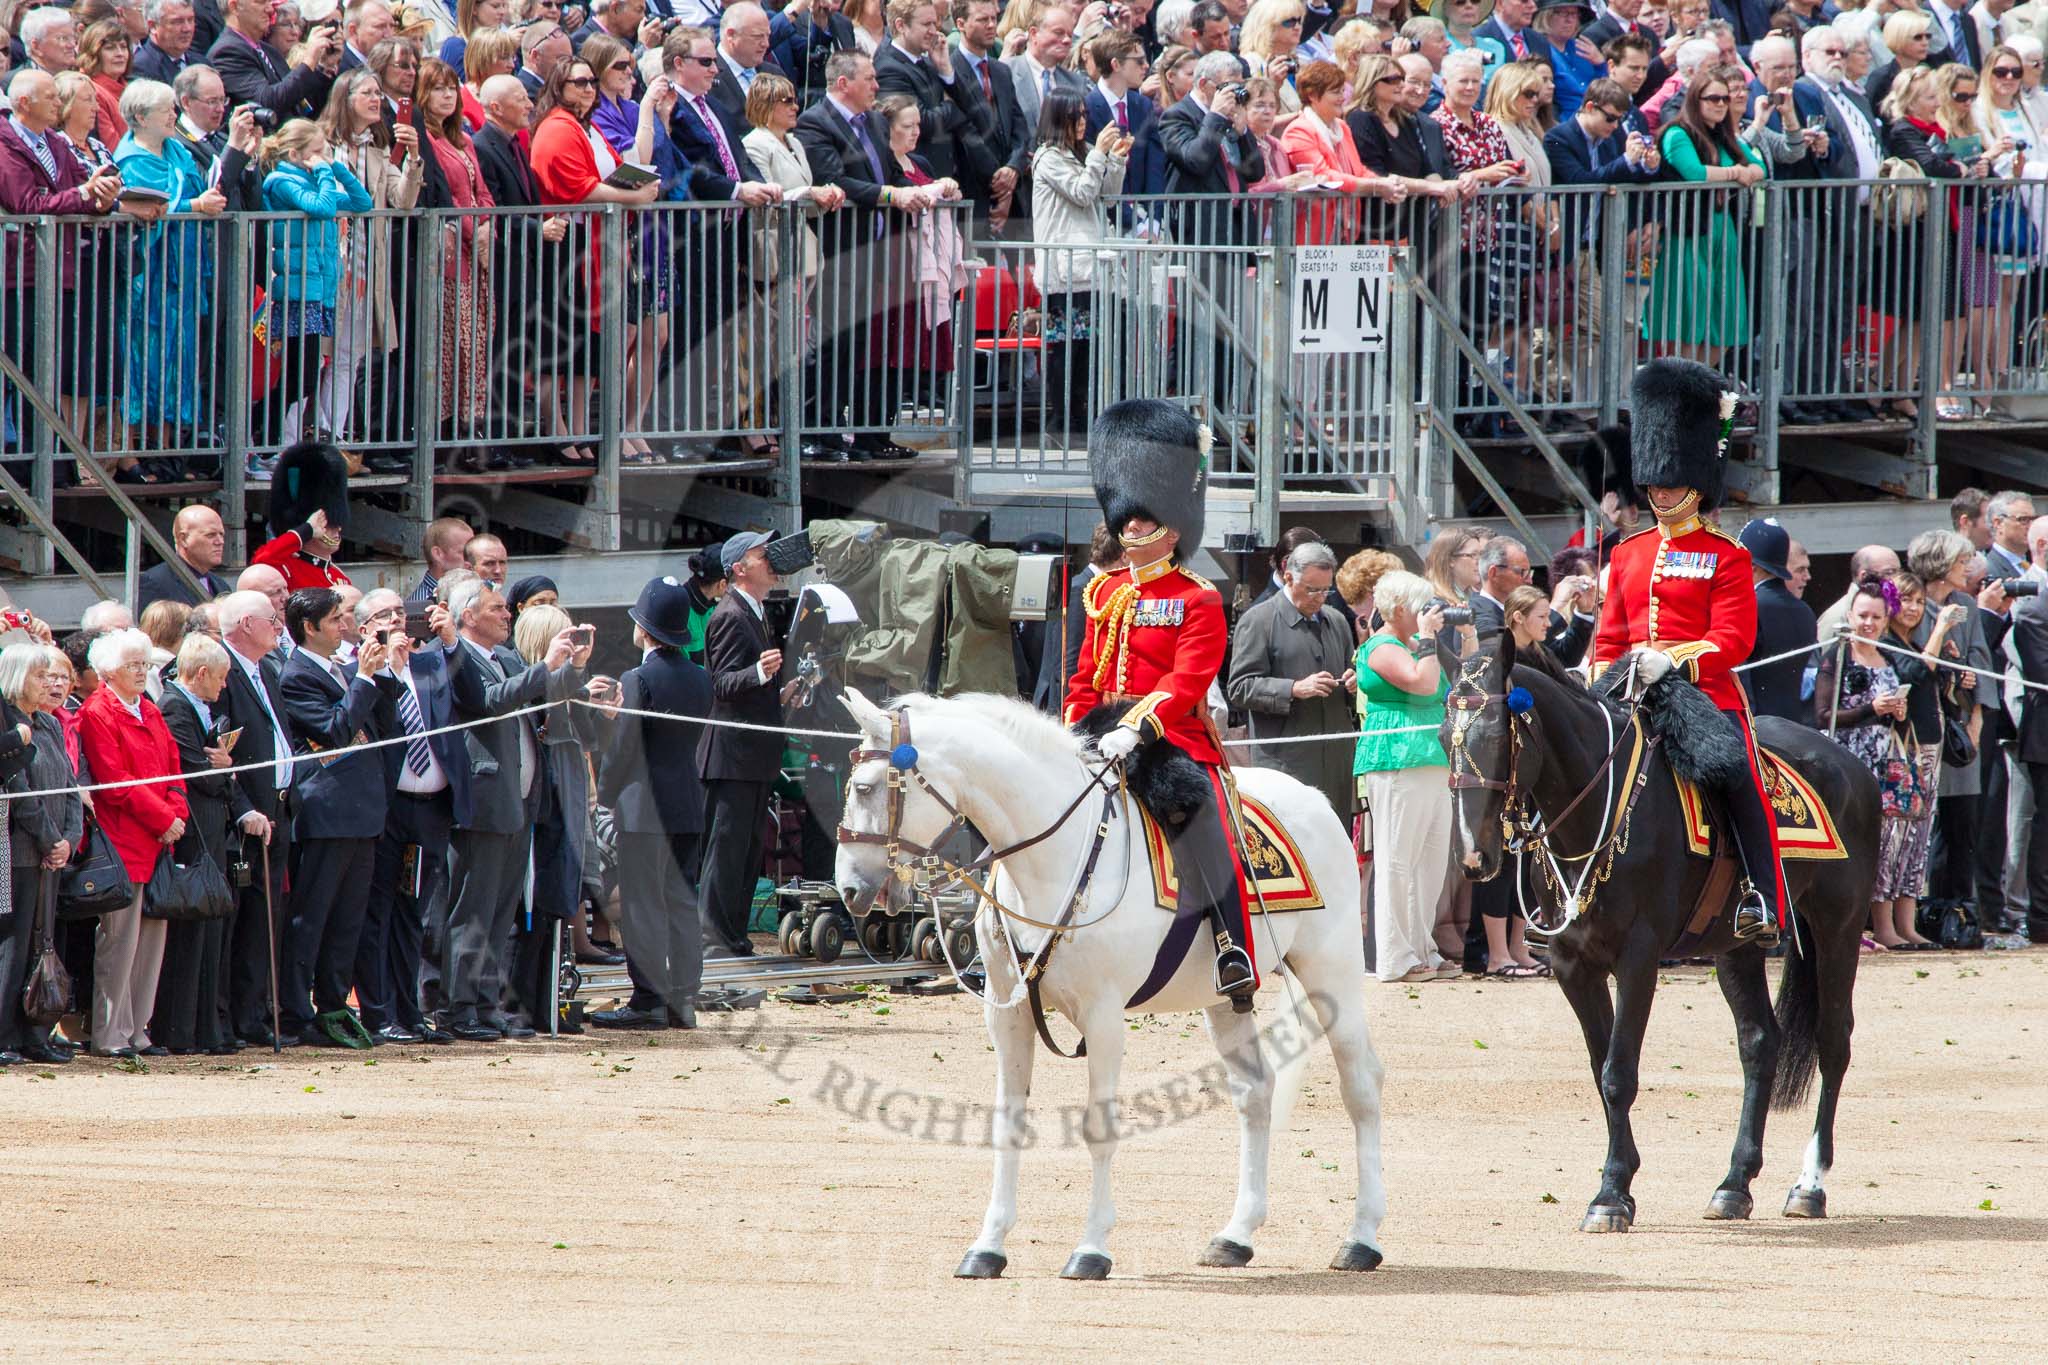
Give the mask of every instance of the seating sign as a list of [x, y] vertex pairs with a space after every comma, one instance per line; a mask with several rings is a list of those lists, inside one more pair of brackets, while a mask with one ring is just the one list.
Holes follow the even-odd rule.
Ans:
[[1388, 244], [1301, 246], [1296, 255], [1296, 280], [1292, 326], [1292, 349], [1295, 354], [1376, 352], [1384, 350], [1387, 342], [1391, 275], [1391, 248]]

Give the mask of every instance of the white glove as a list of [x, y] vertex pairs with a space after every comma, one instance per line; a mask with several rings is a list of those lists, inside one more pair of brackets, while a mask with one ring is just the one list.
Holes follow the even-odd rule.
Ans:
[[1653, 649], [1640, 648], [1632, 651], [1635, 668], [1635, 676], [1641, 688], [1646, 689], [1661, 680], [1671, 671], [1672, 663], [1668, 655]]
[[1135, 729], [1120, 726], [1098, 740], [1097, 750], [1107, 761], [1120, 762], [1127, 758], [1139, 745], [1141, 737]]

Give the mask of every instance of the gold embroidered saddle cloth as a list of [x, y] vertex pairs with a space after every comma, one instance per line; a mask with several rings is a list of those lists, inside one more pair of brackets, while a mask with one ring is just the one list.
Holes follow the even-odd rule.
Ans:
[[[1760, 747], [1766, 797], [1776, 817], [1781, 858], [1785, 861], [1805, 860], [1820, 861], [1847, 859], [1847, 851], [1827, 809], [1809, 782], [1786, 760], [1769, 749]], [[1709, 857], [1715, 850], [1715, 838], [1709, 811], [1696, 785], [1674, 775], [1690, 854]]]
[[[1256, 887], [1257, 895], [1246, 894], [1247, 909], [1256, 914], [1262, 907], [1271, 913], [1319, 909], [1324, 904], [1304, 855], [1273, 813], [1257, 799], [1240, 793], [1242, 844], [1239, 851], [1242, 870]], [[1178, 879], [1166, 832], [1140, 802], [1132, 801], [1140, 812], [1157, 905], [1171, 912], [1178, 907]]]

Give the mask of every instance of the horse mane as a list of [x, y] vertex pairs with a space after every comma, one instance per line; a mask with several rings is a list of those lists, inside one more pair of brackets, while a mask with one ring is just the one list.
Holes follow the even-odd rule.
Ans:
[[1069, 757], [1078, 763], [1083, 758], [1083, 740], [1064, 725], [1020, 700], [989, 693], [965, 693], [945, 699], [916, 691], [891, 698], [890, 707], [900, 707], [914, 714], [921, 712], [943, 717], [962, 716], [986, 725], [1030, 753]]

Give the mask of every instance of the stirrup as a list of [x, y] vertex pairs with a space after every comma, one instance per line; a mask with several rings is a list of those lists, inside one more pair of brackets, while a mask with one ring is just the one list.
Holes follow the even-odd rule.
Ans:
[[1754, 943], [1767, 947], [1775, 945], [1779, 938], [1779, 929], [1774, 915], [1759, 893], [1752, 888], [1738, 903], [1735, 911], [1733, 927], [1735, 940], [1740, 943]]
[[1217, 993], [1230, 999], [1236, 1013], [1247, 1013], [1251, 1011], [1256, 987], [1256, 978], [1248, 953], [1241, 947], [1227, 941], [1220, 944], [1214, 968], [1214, 987]]

